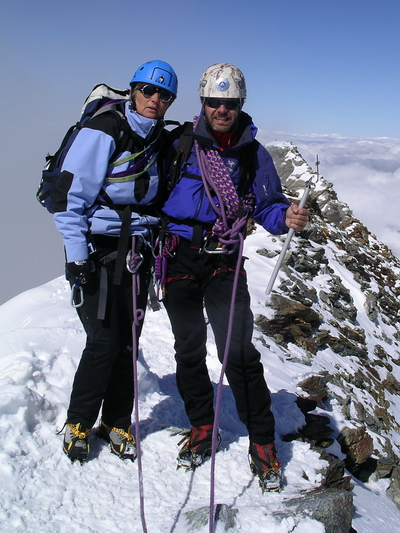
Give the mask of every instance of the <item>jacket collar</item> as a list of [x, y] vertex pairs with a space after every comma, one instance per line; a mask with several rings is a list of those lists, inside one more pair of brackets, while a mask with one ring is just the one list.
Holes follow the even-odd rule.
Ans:
[[153, 119], [144, 117], [135, 111], [130, 109], [129, 102], [126, 102], [125, 112], [129, 125], [136, 134], [145, 139], [153, 137], [153, 132], [155, 131], [159, 132], [164, 125], [164, 121], [161, 119]]

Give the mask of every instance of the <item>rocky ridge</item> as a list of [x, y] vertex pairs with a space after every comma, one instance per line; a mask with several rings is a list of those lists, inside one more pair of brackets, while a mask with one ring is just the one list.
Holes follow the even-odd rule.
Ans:
[[[298, 405], [305, 415], [306, 425], [295, 435], [285, 435], [286, 440], [301, 439], [311, 443], [329, 463], [321, 489], [351, 490], [350, 478], [345, 475], [345, 468], [363, 482], [384, 477], [391, 478], [388, 494], [400, 509], [400, 412], [397, 408], [400, 392], [400, 261], [353, 214], [349, 206], [339, 200], [331, 183], [315, 173], [291, 142], [267, 147], [276, 165], [285, 194], [294, 202], [299, 201], [310, 178], [313, 184], [306, 206], [311, 212], [311, 221], [303, 232], [295, 234], [272, 292], [266, 299], [266, 312], [255, 315], [255, 324], [263, 344], [277, 344], [284, 359], [304, 365], [306, 371], [298, 383]], [[334, 441], [338, 442], [345, 459], [340, 459], [328, 450]], [[275, 249], [263, 248], [256, 252], [271, 259], [279, 254]], [[337, 410], [347, 423], [337, 429], [332, 414]], [[325, 365], [324, 354], [328, 354], [336, 360], [334, 368]], [[307, 374], [306, 367], [312, 364], [321, 370], [317, 373]], [[348, 532], [347, 524], [335, 531]], [[285, 236], [273, 239], [284, 242]], [[320, 414], [310, 413], [317, 407]]]

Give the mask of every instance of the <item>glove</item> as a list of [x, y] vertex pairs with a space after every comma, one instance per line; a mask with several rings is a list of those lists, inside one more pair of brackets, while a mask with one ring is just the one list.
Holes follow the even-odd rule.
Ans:
[[67, 271], [71, 276], [75, 277], [76, 281], [83, 285], [88, 282], [92, 270], [92, 266], [90, 260], [80, 260], [82, 261], [68, 262], [67, 265]]

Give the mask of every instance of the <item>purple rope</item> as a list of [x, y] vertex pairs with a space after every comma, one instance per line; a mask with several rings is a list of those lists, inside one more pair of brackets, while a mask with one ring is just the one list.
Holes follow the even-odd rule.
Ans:
[[[242, 233], [247, 222], [246, 214], [242, 218], [237, 218], [240, 204], [240, 199], [232, 180], [219, 152], [211, 147], [201, 145], [195, 140], [195, 148], [201, 174], [205, 191], [210, 203], [218, 217], [212, 229], [212, 234], [218, 236], [219, 240], [222, 245], [222, 251], [227, 254], [231, 254], [236, 251], [239, 243], [239, 239], [238, 235]], [[248, 193], [243, 200], [244, 213], [248, 213], [253, 209], [255, 201], [254, 193]], [[199, 122], [199, 117], [194, 117], [194, 130]], [[211, 194], [211, 190], [216, 195], [217, 203]]]
[[[223, 246], [222, 249], [225, 254], [232, 254], [236, 250], [238, 243], [238, 236], [242, 231], [247, 222], [247, 218], [245, 216], [239, 219], [235, 217], [239, 204], [239, 200], [235, 189], [234, 188], [237, 199], [237, 205], [235, 200], [234, 205], [227, 209], [226, 196], [222, 195], [223, 186], [217, 187], [214, 182], [214, 176], [212, 176], [207, 165], [207, 157], [196, 141], [196, 149], [202, 178], [205, 191], [212, 206], [219, 217], [214, 225], [212, 230], [213, 234], [218, 236], [219, 240]], [[214, 191], [216, 195], [221, 208], [218, 207], [211, 195], [210, 188]], [[224, 165], [218, 153], [217, 155], [222, 165]], [[230, 228], [228, 218], [233, 221]], [[234, 187], [228, 174], [227, 179], [232, 183], [232, 187]]]
[[133, 272], [132, 277], [132, 299], [133, 311], [132, 334], [132, 345], [134, 391], [135, 423], [136, 446], [137, 452], [138, 473], [139, 483], [140, 511], [143, 532], [147, 533], [147, 529], [145, 517], [144, 506], [143, 472], [141, 458], [140, 427], [139, 411], [138, 392], [138, 375], [137, 364], [138, 348], [136, 328], [144, 317], [144, 311], [141, 309], [137, 309], [137, 301], [136, 297], [139, 292], [139, 277], [135, 270], [135, 263], [137, 263], [136, 244], [135, 237], [132, 237], [132, 248], [130, 266]]
[[217, 215], [221, 217], [225, 217], [225, 221], [227, 225], [226, 216], [224, 210], [224, 204], [223, 199], [218, 189], [215, 190], [213, 189], [217, 197], [219, 203], [219, 207], [211, 195], [210, 188], [212, 186], [210, 182], [208, 166], [207, 165], [207, 160], [205, 152], [200, 149], [199, 143], [196, 140], [195, 143], [196, 154], [198, 159], [200, 171], [202, 177], [203, 183], [204, 188], [208, 198], [213, 208]]
[[243, 246], [244, 238], [241, 232], [239, 235], [239, 251], [232, 291], [232, 295], [229, 316], [227, 335], [226, 343], [218, 386], [216, 400], [215, 414], [212, 438], [211, 461], [210, 501], [209, 526], [209, 532], [214, 533], [214, 519], [215, 497], [215, 460], [217, 445], [217, 438], [219, 422], [221, 400], [223, 380], [227, 364], [232, 334], [237, 288], [243, 252]]
[[[228, 229], [223, 233], [219, 237], [219, 241], [225, 246], [224, 251], [227, 254], [232, 254], [236, 250], [238, 243], [239, 235], [243, 236], [243, 230], [247, 223], [247, 217], [243, 217], [238, 219], [233, 222], [232, 227]], [[228, 249], [229, 245], [232, 248]]]
[[[208, 197], [219, 218], [214, 226], [213, 231], [216, 235], [229, 228], [228, 220], [235, 220], [239, 205], [239, 197], [224, 163], [219, 153], [215, 150], [209, 147], [201, 147], [196, 140], [196, 151], [205, 189]], [[210, 186], [215, 193], [220, 205], [219, 209], [210, 194]]]
[[158, 253], [155, 258], [155, 263], [154, 270], [159, 289], [165, 284], [167, 276], [168, 259], [174, 256], [175, 250], [179, 244], [180, 240], [180, 236], [173, 234], [167, 234], [164, 241], [157, 239], [155, 247], [156, 249], [159, 248]]

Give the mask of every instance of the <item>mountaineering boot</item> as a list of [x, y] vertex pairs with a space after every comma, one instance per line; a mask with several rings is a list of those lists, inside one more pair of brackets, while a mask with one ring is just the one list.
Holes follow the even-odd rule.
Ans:
[[90, 429], [86, 430], [83, 429], [81, 423], [73, 424], [69, 423], [68, 419], [59, 433], [65, 428], [63, 447], [64, 453], [70, 458], [72, 462], [76, 461], [83, 462], [86, 460], [90, 450], [89, 439]]
[[121, 429], [122, 428], [111, 427], [107, 425], [101, 420], [101, 424], [97, 431], [97, 436], [107, 441], [110, 445], [111, 452], [116, 455], [121, 459], [128, 459], [133, 461], [137, 458], [136, 442], [134, 437], [131, 432], [131, 428]]
[[[193, 428], [184, 434], [184, 438], [178, 443], [178, 446], [183, 445], [178, 454], [177, 460], [178, 468], [182, 467], [188, 470], [193, 470], [200, 465], [211, 455], [212, 447], [212, 442], [213, 424], [209, 424]], [[219, 434], [218, 436], [217, 451], [221, 440]]]
[[259, 484], [263, 492], [279, 492], [283, 487], [281, 466], [277, 457], [276, 449], [273, 443], [266, 444], [262, 445], [254, 443], [250, 443], [249, 456], [250, 467], [253, 474], [259, 477]]

